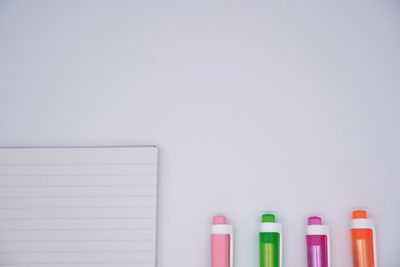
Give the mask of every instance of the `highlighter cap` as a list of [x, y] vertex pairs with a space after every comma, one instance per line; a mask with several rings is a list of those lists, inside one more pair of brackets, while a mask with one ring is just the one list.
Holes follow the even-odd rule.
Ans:
[[275, 215], [271, 214], [266, 214], [262, 215], [262, 221], [263, 223], [270, 222], [275, 222]]
[[311, 216], [313, 217], [309, 217], [308, 220], [308, 225], [320, 225], [322, 224], [322, 220], [321, 217], [315, 216]]
[[224, 216], [214, 216], [213, 219], [213, 224], [226, 224], [226, 217]]
[[365, 210], [356, 210], [352, 212], [352, 219], [365, 219], [367, 218], [367, 214]]

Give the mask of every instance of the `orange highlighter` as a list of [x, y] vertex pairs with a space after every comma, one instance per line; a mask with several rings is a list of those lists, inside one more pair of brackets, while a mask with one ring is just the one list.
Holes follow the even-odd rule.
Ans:
[[366, 211], [362, 210], [356, 210], [352, 212], [351, 231], [352, 241], [353, 257], [354, 267], [377, 267], [376, 256], [376, 241], [375, 228], [373, 220], [367, 218]]

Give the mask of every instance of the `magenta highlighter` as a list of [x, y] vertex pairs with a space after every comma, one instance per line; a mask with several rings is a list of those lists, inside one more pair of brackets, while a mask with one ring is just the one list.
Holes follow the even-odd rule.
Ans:
[[226, 218], [223, 216], [215, 216], [213, 219], [213, 224], [211, 228], [211, 267], [233, 267], [233, 229], [231, 225], [226, 224]]
[[329, 229], [326, 225], [322, 225], [322, 221], [320, 217], [309, 217], [308, 222], [306, 239], [307, 245], [307, 249], [308, 267], [330, 267], [330, 260]]

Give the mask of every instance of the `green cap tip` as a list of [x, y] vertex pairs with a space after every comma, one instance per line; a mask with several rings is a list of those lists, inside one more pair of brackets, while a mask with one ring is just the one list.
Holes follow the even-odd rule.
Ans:
[[262, 217], [262, 221], [263, 223], [268, 222], [275, 222], [275, 215], [271, 214], [264, 214]]

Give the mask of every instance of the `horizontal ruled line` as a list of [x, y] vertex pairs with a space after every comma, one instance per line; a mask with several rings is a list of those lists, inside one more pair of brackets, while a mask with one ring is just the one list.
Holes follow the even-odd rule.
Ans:
[[25, 177], [23, 176], [30, 177], [55, 177], [59, 176], [61, 177], [80, 176], [86, 176], [99, 177], [97, 176], [104, 177], [123, 176], [143, 176], [147, 175], [150, 176], [157, 175], [157, 173], [135, 173], [131, 174], [127, 173], [129, 174], [0, 174], [0, 177]]
[[27, 199], [32, 198], [36, 199], [49, 198], [151, 198], [156, 197], [156, 194], [152, 195], [128, 195], [122, 196], [120, 195], [116, 196], [110, 195], [106, 196], [102, 195], [98, 196], [72, 196], [68, 195], [64, 196], [0, 196], [0, 199]]
[[120, 185], [110, 184], [108, 185], [20, 185], [14, 185], [0, 186], [0, 190], [2, 188], [66, 188], [70, 187], [75, 188], [81, 187], [85, 188], [90, 187], [156, 187], [158, 186], [154, 184], [146, 185], [136, 185], [122, 184]]
[[33, 221], [42, 220], [107, 220], [116, 219], [120, 220], [123, 219], [154, 219], [155, 221], [155, 217], [143, 217], [137, 216], [139, 217], [130, 216], [126, 216], [128, 217], [70, 217], [50, 218], [0, 218], [0, 221], [7, 220], [14, 220], [18, 221], [23, 220], [35, 220]]
[[98, 261], [94, 262], [38, 262], [18, 263], [2, 263], [1, 266], [20, 266], [39, 265], [75, 265], [77, 264], [82, 265], [86, 265], [111, 264], [125, 264], [144, 263], [155, 263], [152, 261]]
[[149, 242], [155, 242], [155, 239], [81, 239], [79, 240], [0, 240], [0, 244], [3, 243], [36, 243], [45, 242], [134, 242], [138, 241]]
[[134, 163], [41, 163], [18, 163], [12, 164], [14, 163], [5, 164], [7, 163], [0, 164], [0, 166], [135, 166], [150, 165], [155, 166], [158, 164], [150, 162], [146, 162], [140, 163], [141, 162], [136, 162]]
[[155, 251], [155, 249], [151, 249], [153, 250], [87, 250], [67, 251], [16, 251], [4, 252], [0, 252], [0, 255], [9, 254], [59, 254], [78, 253], [151, 253]]
[[10, 231], [17, 232], [21, 231], [22, 232], [30, 232], [28, 231], [37, 232], [42, 231], [46, 232], [53, 231], [103, 231], [107, 230], [112, 231], [117, 231], [122, 230], [120, 231], [135, 230], [153, 230], [157, 227], [153, 226], [155, 227], [140, 227], [136, 228], [132, 227], [128, 228], [79, 228], [51, 229], [0, 229], [0, 232], [6, 232]]
[[[95, 207], [97, 206], [87, 207], [0, 207], [0, 210], [32, 210], [51, 209], [143, 209], [141, 208], [149, 209], [156, 208], [155, 204], [154, 206], [103, 206]], [[1, 221], [1, 217], [0, 219]]]

